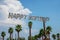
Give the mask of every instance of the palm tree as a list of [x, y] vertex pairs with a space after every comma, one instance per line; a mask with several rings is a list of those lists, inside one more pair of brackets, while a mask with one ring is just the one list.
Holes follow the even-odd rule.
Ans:
[[60, 40], [60, 39], [59, 39], [60, 35], [58, 32], [57, 34], [57, 40], [58, 40]]
[[34, 36], [30, 37], [33, 39], [31, 40], [36, 40]]
[[44, 32], [44, 30], [42, 28], [39, 33], [39, 34], [42, 38], [42, 40], [43, 40]]
[[32, 21], [28, 22], [29, 30], [29, 39], [32, 40], [31, 38], [31, 34], [32, 22], [30, 22]]
[[47, 36], [48, 34], [49, 40], [50, 40], [50, 33], [52, 30], [53, 29], [49, 26], [47, 26], [46, 31]]
[[52, 36], [53, 40], [57, 39], [56, 38], [56, 35], [54, 34], [52, 34]]
[[41, 40], [41, 33], [39, 33], [38, 36], [39, 39]]
[[18, 40], [20, 40], [19, 36], [19, 32], [23, 30], [22, 29], [21, 25], [16, 25], [16, 29], [15, 30], [17, 31], [18, 35]]
[[12, 40], [12, 38], [13, 28], [10, 27], [8, 30], [8, 33], [10, 33], [10, 40]]
[[34, 38], [37, 40], [38, 36], [39, 35], [35, 35]]
[[3, 40], [4, 40], [4, 38], [6, 35], [4, 31], [1, 33], [1, 35], [3, 38]]

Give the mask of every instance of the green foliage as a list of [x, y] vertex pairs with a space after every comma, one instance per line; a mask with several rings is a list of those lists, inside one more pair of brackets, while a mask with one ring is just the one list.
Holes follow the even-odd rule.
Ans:
[[21, 39], [20, 37], [20, 40], [24, 40], [26, 39], [22, 37]]
[[4, 31], [1, 33], [2, 38], [3, 37], [7, 36], [6, 35]]
[[35, 37], [32, 36], [32, 40], [36, 40]]
[[[10, 40], [10, 36], [9, 38], [6, 39], [9, 40]], [[16, 39], [11, 39], [14, 40]]]
[[13, 32], [13, 28], [10, 27], [8, 30], [8, 33], [12, 34]]
[[60, 36], [59, 32], [58, 34], [57, 32], [57, 40], [60, 40], [59, 36], [60, 38]]
[[57, 37], [59, 37], [60, 35], [59, 33], [57, 33]]
[[39, 33], [40, 36], [43, 36], [44, 34], [44, 30], [42, 28]]
[[[32, 40], [36, 40], [38, 38], [36, 36], [32, 36], [31, 38]], [[29, 36], [28, 35], [28, 40], [30, 40]]]
[[22, 31], [22, 29], [21, 25], [16, 25], [16, 29], [14, 29], [18, 32]]
[[52, 30], [53, 29], [49, 26], [47, 26], [46, 30], [47, 32], [51, 32]]
[[54, 34], [52, 34], [52, 38], [55, 39], [56, 39], [56, 35]]
[[31, 21], [29, 22], [28, 23], [29, 28], [32, 28], [32, 22]]

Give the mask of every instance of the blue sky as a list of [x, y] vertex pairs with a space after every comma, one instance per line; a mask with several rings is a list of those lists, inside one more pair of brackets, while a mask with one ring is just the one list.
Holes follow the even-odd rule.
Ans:
[[[52, 27], [52, 31], [51, 34], [55, 34], [60, 32], [59, 29], [60, 31], [60, 0], [19, 0], [25, 8], [29, 8], [30, 11], [32, 11], [32, 14], [30, 15], [34, 16], [38, 16], [49, 17], [50, 19], [50, 20], [46, 22], [46, 26], [51, 26]], [[43, 25], [41, 21], [34, 21], [32, 20], [33, 23], [32, 30], [35, 30], [33, 34], [32, 32], [32, 35], [38, 34], [40, 29], [43, 28]], [[4, 27], [4, 25], [1, 25], [0, 28], [0, 34], [2, 30], [3, 31], [7, 31], [5, 32], [9, 33], [7, 32], [8, 28], [9, 27]], [[28, 37], [28, 33], [24, 34], [23, 30], [21, 33], [22, 34], [20, 35], [25, 37], [27, 35]], [[24, 27], [23, 29], [27, 29], [28, 31], [28, 25], [26, 28]], [[26, 23], [30, 22], [28, 21], [30, 20], [25, 20]], [[13, 28], [15, 28], [14, 26]], [[14, 33], [16, 33], [15, 31]], [[9, 24], [9, 26], [10, 26], [10, 25]], [[3, 26], [3, 27], [2, 28], [2, 26]], [[8, 35], [9, 35], [10, 34], [8, 34]]]
[[[60, 22], [59, 20], [60, 20], [59, 16], [60, 18], [60, 0], [23, 0], [25, 1], [21, 0], [22, 4], [26, 7], [30, 9], [32, 12], [32, 14], [30, 15], [37, 16], [49, 17], [50, 19], [46, 24], [46, 25], [50, 25], [53, 29], [52, 30], [56, 32], [60, 32], [59, 29], [60, 24], [59, 26]], [[38, 21], [34, 22], [36, 21], [33, 21], [34, 24], [33, 26], [36, 27], [36, 26], [34, 26], [36, 24], [39, 25], [39, 24], [36, 23], [40, 23], [40, 24], [42, 23]], [[39, 30], [40, 27], [42, 26], [38, 27]], [[55, 29], [56, 29], [56, 30], [55, 31]]]
[[[60, 33], [59, 29], [60, 31], [60, 0], [21, 0], [22, 4], [26, 7], [30, 9], [32, 12], [32, 14], [30, 15], [37, 16], [49, 17], [50, 19], [51, 20], [47, 21], [46, 26], [51, 26], [52, 27], [52, 31], [51, 34], [53, 34]], [[44, 28], [42, 26], [42, 22], [40, 21], [32, 21], [33, 23], [33, 29], [37, 29], [38, 31], [42, 28]]]

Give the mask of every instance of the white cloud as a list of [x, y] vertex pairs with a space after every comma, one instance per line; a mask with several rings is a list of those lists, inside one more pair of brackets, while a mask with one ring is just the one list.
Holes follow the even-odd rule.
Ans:
[[18, 20], [12, 19], [8, 19], [9, 12], [12, 13], [17, 13], [21, 14], [28, 15], [31, 13], [33, 13], [27, 8], [23, 8], [25, 7], [21, 5], [23, 4], [19, 1], [17, 0], [0, 0], [0, 25], [1, 23], [8, 24], [12, 24], [16, 25], [17, 24], [21, 24], [21, 25], [25, 24], [25, 22], [21, 20], [16, 19]]
[[[22, 20], [19, 20], [19, 19], [9, 19], [8, 17], [10, 11], [10, 13], [19, 13], [19, 14], [29, 15], [31, 13], [32, 13], [28, 8], [24, 8], [24, 7], [20, 1], [17, 0], [0, 0], [0, 27], [4, 28], [3, 27], [9, 28], [9, 27], [12, 27], [15, 28], [15, 25], [19, 24], [22, 25], [22, 28], [23, 30], [22, 31], [24, 33], [24, 35], [21, 33], [24, 36], [25, 34], [27, 34], [28, 31], [27, 31], [27, 29], [24, 28], [27, 28], [27, 25], [26, 22], [23, 19]], [[7, 29], [5, 29], [7, 33]], [[4, 30], [4, 29], [1, 29]], [[8, 37], [8, 36], [5, 36]], [[8, 35], [8, 34], [7, 35]], [[27, 36], [27, 35], [26, 35]]]
[[24, 21], [20, 20], [15, 20], [11, 19], [13, 20], [9, 19], [5, 19], [7, 20], [0, 20], [0, 25], [10, 25], [8, 24], [12, 25], [16, 25], [19, 24], [23, 26], [21, 27], [26, 26], [26, 23]]

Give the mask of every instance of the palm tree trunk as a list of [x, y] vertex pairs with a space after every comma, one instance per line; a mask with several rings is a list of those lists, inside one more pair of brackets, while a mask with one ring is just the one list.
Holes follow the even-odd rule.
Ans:
[[59, 37], [57, 37], [57, 40], [59, 40]]
[[43, 36], [42, 35], [42, 40], [43, 40]]
[[16, 40], [16, 33], [15, 35], [15, 40]]
[[18, 40], [20, 40], [19, 35], [19, 31], [18, 34]]
[[12, 38], [11, 39], [13, 40], [13, 32], [12, 34]]
[[4, 40], [4, 36], [3, 39]]
[[46, 39], [46, 32], [45, 21], [43, 21], [43, 25], [44, 31], [44, 38], [45, 36], [44, 40]]
[[48, 34], [49, 38], [49, 40], [50, 40], [50, 34]]
[[10, 40], [12, 40], [11, 37], [11, 32], [10, 35]]
[[31, 28], [29, 28], [29, 34], [30, 38], [28, 39], [32, 40], [31, 37]]

